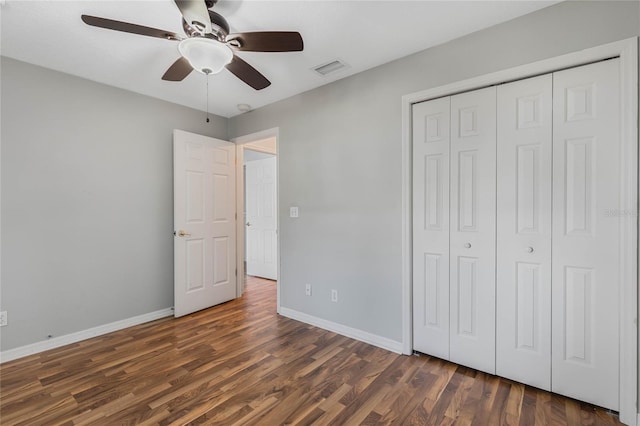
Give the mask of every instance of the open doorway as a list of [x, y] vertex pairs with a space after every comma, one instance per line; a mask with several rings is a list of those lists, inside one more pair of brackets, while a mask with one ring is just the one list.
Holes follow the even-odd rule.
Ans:
[[237, 292], [239, 296], [243, 294], [247, 283], [247, 275], [254, 276], [276, 281], [277, 297], [277, 310], [280, 305], [278, 276], [279, 272], [278, 209], [278, 189], [277, 128], [252, 134], [235, 139], [238, 165], [237, 172], [237, 204], [238, 280]]

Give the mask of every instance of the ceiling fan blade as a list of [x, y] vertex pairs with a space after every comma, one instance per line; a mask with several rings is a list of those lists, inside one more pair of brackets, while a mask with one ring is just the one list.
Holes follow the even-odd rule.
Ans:
[[181, 57], [173, 63], [165, 73], [162, 77], [162, 80], [171, 81], [181, 81], [189, 75], [193, 70], [193, 69], [189, 62], [183, 57]]
[[208, 10], [204, 1], [205, 0], [174, 0], [182, 15], [187, 24], [196, 29], [204, 33], [212, 33], [211, 21]]
[[280, 32], [274, 31], [272, 32], [249, 32], [230, 34], [226, 39], [230, 46], [235, 49], [241, 51], [270, 52], [278, 52], [303, 51], [303, 40], [299, 32]]
[[232, 60], [226, 67], [228, 70], [241, 80], [256, 90], [260, 90], [269, 86], [271, 82], [253, 67], [239, 57], [235, 55]]
[[86, 24], [97, 27], [119, 31], [135, 34], [171, 40], [182, 40], [184, 37], [172, 32], [158, 29], [125, 22], [86, 15], [82, 15], [81, 18]]

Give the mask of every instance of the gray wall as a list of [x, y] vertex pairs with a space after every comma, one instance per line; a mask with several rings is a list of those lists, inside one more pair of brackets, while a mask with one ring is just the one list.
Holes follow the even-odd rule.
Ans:
[[[360, 74], [231, 119], [229, 126], [230, 138], [275, 127], [280, 128], [279, 151], [281, 268], [282, 306], [398, 341], [402, 339], [401, 283], [401, 97], [406, 94], [618, 40], [640, 35], [640, 2], [584, 2], [561, 3], [526, 16], [390, 63]], [[288, 210], [291, 205], [300, 206], [300, 218], [289, 219]], [[329, 296], [331, 287], [339, 290], [340, 303], [332, 303]], [[304, 283], [311, 283], [314, 288], [312, 297], [304, 297]]]
[[1, 283], [1, 310], [8, 310], [9, 325], [2, 328], [2, 351], [46, 339], [48, 335], [58, 336], [170, 307], [173, 303], [173, 263], [172, 130], [176, 128], [225, 139], [227, 135], [227, 119], [214, 116], [208, 125], [202, 112], [2, 57], [1, 152]]

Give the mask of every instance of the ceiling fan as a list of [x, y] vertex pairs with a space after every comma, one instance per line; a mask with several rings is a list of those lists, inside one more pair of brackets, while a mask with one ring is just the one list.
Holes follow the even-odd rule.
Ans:
[[181, 57], [172, 64], [162, 77], [165, 81], [181, 81], [194, 70], [207, 75], [219, 73], [224, 67], [245, 83], [257, 90], [264, 89], [271, 84], [267, 78], [237, 55], [236, 51], [271, 52], [303, 51], [303, 41], [299, 32], [287, 32], [281, 31], [230, 33], [229, 25], [223, 16], [211, 10], [218, 0], [174, 0], [182, 16], [182, 25], [186, 36], [158, 29], [115, 20], [87, 15], [80, 16], [86, 24], [97, 27], [170, 40], [179, 41], [178, 47]]

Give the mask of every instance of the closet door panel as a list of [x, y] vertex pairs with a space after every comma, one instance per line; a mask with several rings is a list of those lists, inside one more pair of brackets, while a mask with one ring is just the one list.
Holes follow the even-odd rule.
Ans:
[[549, 74], [498, 86], [497, 93], [497, 204], [496, 363], [496, 371], [498, 375], [547, 390], [551, 390], [551, 227], [552, 143], [552, 76]]
[[619, 373], [619, 329], [618, 325], [620, 241], [620, 189], [619, 74], [619, 60], [614, 59], [554, 73], [553, 177], [554, 181], [552, 299], [553, 333], [552, 354], [552, 391], [618, 411]]
[[496, 152], [496, 89], [492, 87], [451, 97], [450, 226], [450, 355], [451, 361], [495, 374], [495, 288]]
[[449, 158], [450, 98], [446, 97], [413, 105], [413, 346], [415, 350], [446, 359], [449, 359]]

